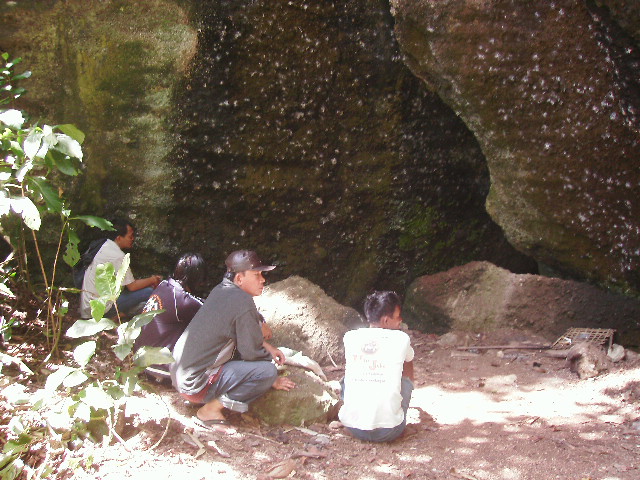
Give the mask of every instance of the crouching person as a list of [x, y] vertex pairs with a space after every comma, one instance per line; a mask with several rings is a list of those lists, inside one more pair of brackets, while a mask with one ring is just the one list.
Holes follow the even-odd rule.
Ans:
[[339, 418], [342, 423], [353, 436], [363, 441], [381, 442], [392, 441], [402, 434], [406, 425], [406, 416], [413, 388], [413, 362], [414, 352], [410, 344], [410, 337], [398, 328], [402, 322], [400, 300], [394, 292], [375, 292], [367, 297], [364, 307], [365, 314], [370, 328], [363, 328], [347, 332], [344, 337], [345, 356], [346, 360], [345, 375], [342, 384], [342, 397], [344, 402], [339, 411]]
[[289, 390], [296, 385], [286, 377], [278, 377], [276, 367], [272, 360], [281, 365], [285, 359], [283, 354], [264, 340], [261, 325], [262, 321], [252, 297], [262, 294], [265, 281], [262, 272], [272, 270], [275, 266], [263, 265], [255, 252], [246, 250], [231, 253], [226, 260], [227, 271], [221, 283], [214, 288], [176, 343], [173, 353], [175, 360], [170, 369], [173, 386], [188, 400], [201, 405], [194, 418], [195, 423], [205, 428], [230, 432], [223, 408], [239, 412], [247, 412], [249, 403], [271, 389]]

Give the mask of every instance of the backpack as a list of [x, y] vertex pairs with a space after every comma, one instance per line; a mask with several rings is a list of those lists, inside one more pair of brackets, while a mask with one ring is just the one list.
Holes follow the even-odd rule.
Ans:
[[88, 267], [92, 262], [98, 252], [106, 241], [106, 238], [101, 238], [91, 242], [85, 253], [81, 255], [80, 259], [72, 269], [73, 279], [74, 286], [81, 290], [85, 273]]

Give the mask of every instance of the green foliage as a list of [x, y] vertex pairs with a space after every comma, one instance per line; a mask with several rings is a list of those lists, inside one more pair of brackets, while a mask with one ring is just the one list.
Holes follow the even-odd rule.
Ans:
[[[0, 266], [0, 294], [15, 299], [11, 286], [25, 282], [32, 293], [37, 294], [29, 279], [25, 232], [32, 237], [36, 257], [44, 282], [43, 312], [47, 314], [45, 336], [53, 342], [49, 345], [52, 353], [56, 351], [61, 331], [62, 318], [67, 312], [67, 303], [61, 289], [56, 286], [56, 271], [59, 257], [71, 267], [81, 258], [78, 250], [79, 238], [76, 232], [76, 224], [82, 224], [103, 229], [112, 229], [110, 222], [99, 217], [88, 215], [73, 216], [58, 188], [50, 181], [55, 172], [68, 176], [78, 176], [81, 172], [83, 154], [81, 146], [86, 136], [73, 125], [66, 124], [54, 126], [29, 125], [27, 115], [18, 109], [0, 109], [0, 218], [18, 217], [20, 221], [18, 228], [6, 228], [7, 221], [0, 225], [0, 232], [10, 241], [17, 266], [10, 262]], [[11, 60], [6, 52], [1, 55], [3, 65], [0, 69], [0, 105], [6, 105], [23, 94], [24, 90], [14, 84], [30, 76], [30, 72], [14, 75], [13, 70], [21, 59]], [[57, 251], [51, 266], [45, 264], [39, 246], [37, 232], [40, 228], [44, 214], [58, 215], [60, 222], [60, 232]], [[67, 241], [61, 256], [65, 236]]]
[[[167, 349], [143, 349], [132, 355], [133, 344], [143, 325], [151, 321], [155, 312], [139, 316], [127, 323], [118, 324], [104, 317], [106, 306], [118, 299], [129, 260], [128, 255], [118, 273], [108, 264], [101, 267], [97, 274], [97, 284], [101, 297], [92, 302], [92, 320], [79, 320], [68, 331], [70, 338], [88, 338], [73, 350], [73, 366], [61, 365], [49, 375], [43, 388], [30, 395], [21, 384], [12, 383], [13, 395], [5, 395], [17, 407], [8, 426], [6, 442], [0, 457], [0, 479], [14, 479], [26, 472], [26, 478], [46, 478], [54, 471], [46, 461], [36, 468], [25, 463], [33, 444], [49, 444], [50, 450], [63, 451], [63, 443], [72, 439], [99, 439], [102, 434], [111, 432], [123, 398], [139, 388], [137, 375], [146, 365], [172, 362], [173, 358]], [[103, 229], [114, 229], [107, 220], [91, 215], [72, 215], [60, 190], [51, 180], [56, 174], [75, 176], [81, 174], [84, 134], [73, 125], [30, 125], [26, 114], [20, 110], [8, 108], [0, 111], [0, 233], [9, 240], [13, 249], [12, 258], [0, 265], [0, 293], [7, 299], [17, 299], [11, 288], [26, 284], [30, 293], [42, 301], [42, 310], [47, 316], [45, 337], [50, 344], [50, 356], [56, 351], [68, 304], [63, 294], [67, 289], [56, 286], [56, 270], [59, 258], [72, 267], [79, 260], [77, 224]], [[93, 377], [89, 368], [98, 346], [96, 335], [103, 331], [118, 328], [119, 343], [113, 347], [117, 355], [126, 365], [111, 378], [99, 379]], [[21, 60], [10, 60], [7, 53], [0, 56], [0, 106], [4, 106], [25, 93], [15, 82], [28, 78], [30, 73], [14, 74], [13, 69]], [[45, 215], [57, 216], [60, 222], [58, 245], [52, 264], [47, 264], [40, 252], [37, 235]], [[30, 236], [35, 250], [35, 257], [44, 281], [44, 299], [30, 282], [25, 238]], [[16, 364], [24, 376], [35, 374], [19, 359], [0, 352], [0, 364]], [[10, 336], [15, 319], [0, 324], [0, 331], [5, 339]]]
[[[136, 316], [127, 322], [118, 322], [102, 317], [107, 305], [116, 301], [122, 289], [122, 280], [129, 265], [128, 253], [117, 273], [111, 264], [102, 265], [96, 272], [96, 284], [100, 286], [100, 297], [94, 301], [93, 316], [90, 320], [77, 320], [67, 331], [67, 336], [74, 339], [88, 338], [76, 346], [73, 352], [74, 366], [61, 365], [47, 377], [44, 387], [31, 395], [24, 396], [14, 395], [14, 404], [29, 404], [33, 411], [41, 412], [41, 421], [46, 425], [35, 432], [29, 432], [19, 416], [15, 416], [16, 425], [0, 460], [0, 479], [9, 478], [27, 468], [22, 458], [37, 441], [58, 442], [60, 438], [71, 438], [98, 441], [116, 435], [114, 428], [118, 417], [122, 412], [125, 398], [141, 388], [137, 376], [148, 365], [170, 363], [174, 360], [167, 348], [144, 347], [133, 353], [133, 346], [143, 326], [149, 323], [159, 311], [146, 312]], [[114, 329], [118, 331], [118, 341], [112, 348], [123, 364], [111, 378], [96, 378], [91, 374], [90, 365], [98, 347], [98, 336], [102, 331]], [[11, 363], [13, 358], [0, 359]]]

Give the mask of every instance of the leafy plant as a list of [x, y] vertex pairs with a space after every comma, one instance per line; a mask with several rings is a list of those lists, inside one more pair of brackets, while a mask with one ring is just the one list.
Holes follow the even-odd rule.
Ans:
[[[46, 335], [50, 357], [57, 349], [68, 304], [64, 296], [66, 289], [58, 286], [56, 281], [59, 258], [72, 267], [79, 259], [77, 225], [83, 225], [112, 231], [111, 223], [100, 217], [89, 215], [72, 215], [60, 188], [52, 182], [58, 175], [75, 176], [82, 172], [84, 134], [73, 125], [30, 125], [26, 113], [17, 109], [0, 109], [0, 232], [13, 249], [6, 261], [0, 263], [0, 294], [8, 300], [18, 300], [12, 289], [27, 287], [29, 294], [38, 298], [46, 315]], [[118, 326], [113, 321], [103, 318], [105, 301], [113, 301], [119, 295], [123, 273], [117, 279], [113, 274], [113, 266], [101, 269], [99, 284], [105, 286], [104, 297], [95, 302], [94, 322], [105, 328], [117, 328], [121, 336], [116, 347], [119, 358], [127, 360], [129, 366], [112, 379], [101, 380], [92, 378], [88, 365], [96, 350], [97, 341], [93, 339], [78, 345], [72, 355], [77, 366], [62, 365], [48, 376], [45, 387], [30, 395], [24, 386], [7, 378], [9, 385], [3, 387], [3, 394], [14, 405], [7, 431], [7, 438], [0, 456], [0, 479], [14, 479], [26, 472], [26, 478], [45, 478], [52, 472], [50, 452], [64, 452], [65, 442], [90, 435], [87, 425], [103, 424], [117, 413], [119, 399], [133, 392], [137, 386], [137, 374], [147, 362], [161, 363], [171, 357], [168, 352], [141, 351], [132, 355], [132, 347], [142, 325], [153, 317], [152, 313]], [[10, 60], [8, 54], [2, 53], [0, 57], [0, 107], [22, 96], [24, 90], [15, 83], [30, 77], [30, 71], [14, 75], [14, 69], [21, 59]], [[52, 261], [46, 260], [40, 247], [38, 235], [45, 215], [59, 218], [60, 231]], [[21, 359], [0, 352], [0, 364], [16, 364], [24, 376], [34, 375]], [[29, 260], [34, 260], [42, 277], [43, 288], [36, 288], [30, 277]], [[32, 445], [50, 445], [45, 459], [29, 455]], [[1, 333], [5, 338], [10, 335], [15, 321], [12, 315], [2, 324]], [[79, 337], [88, 334], [80, 325], [74, 325]], [[27, 249], [27, 240], [30, 236], [32, 245]], [[56, 395], [62, 389], [69, 395]], [[32, 410], [24, 410], [30, 404]]]
[[[29, 126], [24, 112], [16, 109], [0, 110], [0, 217], [19, 217], [21, 221], [17, 229], [8, 228], [3, 224], [0, 230], [14, 250], [9, 259], [2, 264], [2, 279], [0, 293], [10, 297], [14, 296], [8, 282], [16, 279], [10, 260], [17, 260], [21, 281], [25, 281], [33, 292], [29, 274], [24, 228], [31, 237], [35, 254], [44, 284], [44, 309], [46, 313], [47, 339], [52, 339], [49, 350], [55, 353], [61, 332], [62, 318], [67, 312], [67, 303], [62, 294], [66, 289], [56, 287], [58, 261], [61, 256], [68, 265], [73, 266], [80, 258], [78, 249], [79, 237], [76, 232], [76, 224], [84, 224], [106, 230], [112, 230], [111, 222], [97, 216], [72, 214], [58, 188], [49, 181], [55, 172], [74, 177], [81, 173], [83, 154], [81, 146], [84, 140], [84, 134], [74, 126], [69, 124], [53, 126]], [[58, 215], [60, 222], [60, 232], [56, 250], [50, 269], [46, 267], [36, 232], [40, 230], [44, 214]], [[6, 104], [22, 95], [25, 90], [14, 85], [16, 81], [30, 77], [30, 72], [15, 75], [12, 70], [21, 59], [11, 60], [6, 52], [1, 55], [4, 65], [0, 70], [0, 105]]]
[[[14, 395], [14, 402], [29, 403], [33, 412], [41, 412], [40, 422], [26, 422], [17, 417], [11, 429], [12, 434], [0, 459], [0, 478], [15, 478], [14, 474], [29, 468], [32, 474], [36, 469], [27, 465], [23, 459], [34, 442], [46, 440], [57, 444], [85, 439], [97, 441], [119, 437], [115, 427], [119, 417], [123, 412], [124, 399], [139, 389], [138, 375], [147, 366], [174, 362], [173, 357], [167, 348], [143, 347], [134, 352], [133, 347], [142, 327], [151, 321], [161, 310], [146, 312], [136, 316], [127, 322], [120, 323], [119, 313], [115, 321], [103, 317], [108, 304], [116, 301], [122, 289], [122, 280], [131, 260], [126, 254], [118, 273], [110, 263], [97, 266], [96, 285], [100, 297], [91, 302], [92, 319], [78, 320], [66, 331], [67, 336], [74, 339], [88, 338], [73, 349], [73, 358], [76, 366], [62, 365], [47, 377], [44, 387], [31, 395], [24, 396]], [[118, 331], [118, 342], [111, 348], [124, 365], [111, 378], [101, 379], [92, 376], [90, 364], [98, 345], [97, 335], [104, 331], [114, 329]], [[53, 471], [50, 466], [40, 464], [39, 471]], [[41, 425], [35, 429], [28, 426], [36, 423]], [[16, 361], [11, 358], [5, 360]]]

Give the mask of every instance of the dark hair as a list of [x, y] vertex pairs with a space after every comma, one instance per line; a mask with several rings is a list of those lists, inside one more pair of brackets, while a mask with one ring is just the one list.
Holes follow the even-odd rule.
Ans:
[[127, 232], [127, 226], [130, 226], [135, 232], [135, 227], [129, 219], [125, 218], [115, 218], [111, 220], [114, 231], [107, 231], [107, 238], [114, 241], [116, 237], [121, 236], [126, 236]]
[[364, 306], [365, 317], [369, 323], [379, 323], [383, 316], [392, 316], [396, 308], [402, 305], [399, 297], [394, 291], [376, 291], [367, 296]]
[[186, 253], [180, 257], [174, 270], [173, 278], [182, 284], [182, 286], [192, 292], [196, 291], [203, 286], [207, 275], [206, 265], [202, 256], [197, 253]]
[[236, 275], [241, 272], [230, 272], [228, 271], [224, 273], [223, 278], [224, 279], [226, 279], [232, 282], [234, 282]]

